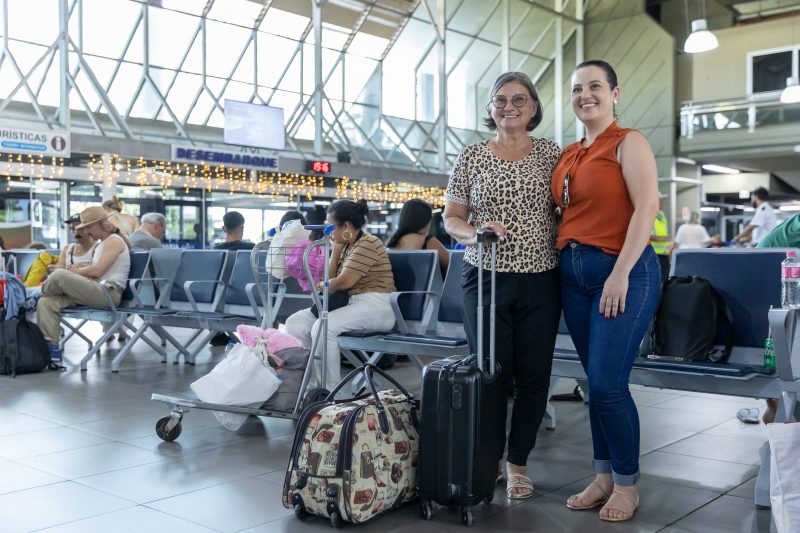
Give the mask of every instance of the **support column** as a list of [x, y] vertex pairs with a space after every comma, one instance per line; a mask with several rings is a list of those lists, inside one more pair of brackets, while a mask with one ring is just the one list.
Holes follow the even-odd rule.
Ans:
[[501, 72], [507, 72], [510, 70], [510, 43], [511, 33], [510, 10], [509, 0], [502, 0], [502, 3], [500, 7], [501, 11]]
[[[584, 61], [584, 10], [583, 1], [577, 1], [575, 4], [575, 17], [578, 21], [575, 36], [576, 41], [575, 44], [576, 55], [575, 60], [576, 65]], [[584, 135], [584, 128], [582, 123], [575, 117], [575, 130], [576, 140], [580, 140]]]
[[563, 49], [564, 45], [563, 40], [563, 0], [555, 0], [555, 8], [558, 13], [555, 23], [555, 53], [554, 76], [554, 105], [555, 109], [554, 120], [554, 126], [555, 132], [554, 139], [557, 145], [563, 146], [563, 117], [564, 113], [563, 106]]
[[116, 193], [117, 187], [117, 173], [112, 164], [112, 155], [105, 152], [102, 156], [102, 201], [110, 200]]
[[437, 30], [437, 47], [438, 63], [439, 85], [439, 105], [438, 140], [437, 144], [438, 148], [438, 167], [443, 170], [447, 167], [446, 147], [447, 125], [447, 80], [446, 57], [446, 0], [437, 0], [436, 26]]
[[68, 42], [69, 20], [69, 12], [67, 0], [59, 0], [59, 43], [60, 65], [60, 87], [59, 116], [58, 120], [61, 126], [69, 132], [70, 124], [69, 94], [70, 86], [68, 81], [69, 69]]
[[314, 125], [315, 129], [314, 138], [314, 152], [317, 157], [322, 157], [322, 92], [323, 88], [322, 67], [322, 53], [321, 42], [322, 38], [321, 15], [322, 4], [323, 0], [312, 0], [312, 20], [314, 36], [314, 74], [315, 80], [314, 103]]

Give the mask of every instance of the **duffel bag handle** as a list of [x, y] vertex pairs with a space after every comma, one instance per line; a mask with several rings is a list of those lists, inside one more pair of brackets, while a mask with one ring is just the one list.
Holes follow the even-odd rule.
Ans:
[[376, 372], [386, 379], [400, 391], [404, 395], [411, 405], [413, 416], [415, 419], [415, 406], [413, 396], [392, 377], [387, 373], [373, 364], [369, 363], [352, 371], [331, 391], [325, 401], [328, 402], [334, 401], [335, 395], [347, 384], [360, 374], [364, 374], [365, 384], [355, 396], [360, 397], [368, 386], [375, 401], [375, 405], [378, 412], [378, 418], [379, 424], [383, 433], [388, 433], [390, 428], [388, 419], [383, 404], [380, 399], [373, 378], [373, 373]]

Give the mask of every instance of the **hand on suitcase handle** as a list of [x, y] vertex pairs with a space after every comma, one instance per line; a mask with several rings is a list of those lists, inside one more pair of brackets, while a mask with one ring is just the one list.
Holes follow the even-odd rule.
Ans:
[[505, 240], [507, 236], [507, 232], [503, 224], [497, 221], [486, 221], [481, 227], [476, 230], [476, 243], [485, 242], [496, 242]]

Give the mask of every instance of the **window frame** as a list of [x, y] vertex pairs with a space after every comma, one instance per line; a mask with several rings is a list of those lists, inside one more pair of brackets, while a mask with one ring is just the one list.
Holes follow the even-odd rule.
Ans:
[[798, 78], [800, 67], [798, 64], [800, 59], [800, 45], [791, 45], [780, 47], [747, 52], [746, 59], [746, 94], [748, 98], [759, 99], [771, 99], [779, 96], [783, 88], [773, 91], [757, 92], [753, 92], [753, 59], [756, 57], [780, 53], [791, 52], [792, 56], [791, 63], [792, 61], [792, 77]]

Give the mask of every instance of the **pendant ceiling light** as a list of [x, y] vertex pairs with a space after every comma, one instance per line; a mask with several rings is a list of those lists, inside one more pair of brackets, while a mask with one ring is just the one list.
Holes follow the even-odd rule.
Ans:
[[[705, 17], [705, 1], [701, 0], [700, 5], [701, 7], [700, 12], [701, 18], [692, 20], [691, 25], [691, 32], [685, 42], [684, 47], [684, 52], [694, 54], [709, 51], [717, 48], [719, 45], [718, 41], [714, 34], [709, 31], [707, 21]], [[685, 4], [688, 20], [688, 4], [685, 0]]]

